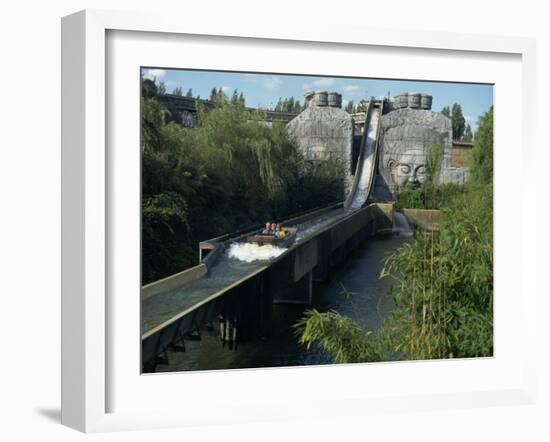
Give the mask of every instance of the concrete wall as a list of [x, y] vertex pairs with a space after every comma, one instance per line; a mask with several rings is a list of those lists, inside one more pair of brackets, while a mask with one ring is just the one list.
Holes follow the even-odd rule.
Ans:
[[334, 264], [342, 259], [356, 246], [363, 240], [380, 232], [386, 232], [392, 228], [394, 206], [390, 204], [372, 204], [357, 211], [353, 212], [346, 218], [316, 234], [314, 238], [295, 247], [292, 252], [273, 264], [269, 270], [277, 275], [273, 288], [275, 299], [281, 302], [292, 302], [302, 298], [291, 289], [291, 285], [302, 282], [305, 277], [319, 269], [326, 267], [327, 263]]
[[408, 209], [403, 209], [403, 213], [409, 222], [409, 223], [419, 227], [420, 229], [428, 231], [437, 230], [441, 221], [441, 213], [439, 210], [425, 209]]
[[208, 267], [203, 263], [162, 279], [146, 285], [142, 287], [141, 296], [141, 302], [148, 298], [157, 294], [166, 292], [175, 289], [192, 281], [200, 278], [206, 275], [208, 271]]
[[451, 167], [463, 167], [468, 168], [472, 166], [473, 145], [469, 143], [464, 143], [453, 141], [453, 145], [451, 163]]
[[369, 223], [376, 223], [376, 218], [380, 213], [375, 204], [371, 205], [354, 214], [335, 225], [318, 234], [314, 239], [297, 248], [292, 257], [292, 273], [291, 280], [295, 282], [299, 281], [303, 276], [315, 268], [326, 257], [341, 247], [345, 246], [345, 243], [362, 230], [369, 231]]

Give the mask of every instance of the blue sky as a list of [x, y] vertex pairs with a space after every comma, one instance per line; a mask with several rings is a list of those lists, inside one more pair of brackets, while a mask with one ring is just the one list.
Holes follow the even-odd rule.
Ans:
[[200, 95], [201, 98], [208, 98], [213, 87], [221, 87], [228, 96], [236, 89], [244, 94], [247, 107], [274, 107], [280, 97], [293, 97], [303, 102], [303, 94], [305, 90], [320, 90], [335, 91], [342, 94], [344, 105], [352, 99], [355, 103], [371, 96], [378, 97], [392, 95], [401, 92], [419, 92], [433, 95], [433, 111], [439, 111], [445, 106], [451, 106], [455, 102], [460, 104], [467, 122], [475, 131], [478, 117], [489, 109], [493, 102], [493, 85], [413, 81], [368, 79], [332, 77], [303, 76], [276, 74], [259, 74], [143, 68], [143, 73], [145, 77], [164, 82], [169, 93], [178, 87], [182, 88], [184, 95], [190, 87], [194, 96]]

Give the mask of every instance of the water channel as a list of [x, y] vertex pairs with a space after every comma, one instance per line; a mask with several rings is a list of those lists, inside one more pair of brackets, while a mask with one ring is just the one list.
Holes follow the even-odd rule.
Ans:
[[[302, 305], [274, 304], [271, 332], [268, 336], [256, 339], [239, 345], [236, 351], [223, 348], [217, 334], [213, 331], [203, 331], [200, 341], [185, 341], [186, 351], [169, 350], [166, 360], [155, 368], [157, 372], [228, 369], [328, 364], [332, 362], [329, 356], [319, 348], [313, 348], [308, 351], [298, 343], [293, 326], [309, 307]], [[333, 269], [329, 284], [314, 284], [313, 307], [320, 311], [335, 310], [354, 319], [367, 329], [374, 330], [379, 327], [384, 317], [392, 310], [393, 302], [388, 293], [392, 281], [391, 277], [379, 278], [385, 257], [407, 240], [407, 235], [370, 237], [357, 247], [347, 258], [343, 266]]]

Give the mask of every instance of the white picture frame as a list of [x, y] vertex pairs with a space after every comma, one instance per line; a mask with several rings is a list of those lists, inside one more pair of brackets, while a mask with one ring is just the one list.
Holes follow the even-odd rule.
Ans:
[[[111, 288], [109, 247], [112, 231], [108, 228], [112, 204], [109, 185], [109, 167], [107, 121], [111, 116], [107, 104], [111, 78], [107, 76], [108, 52], [107, 36], [109, 32], [139, 32], [159, 36], [210, 36], [245, 39], [249, 41], [269, 41], [271, 45], [303, 43], [352, 48], [367, 47], [408, 50], [426, 50], [432, 54], [469, 53], [481, 58], [487, 53], [519, 58], [521, 77], [521, 127], [518, 140], [521, 145], [521, 175], [528, 176], [534, 162], [534, 109], [530, 105], [535, 99], [535, 47], [533, 39], [398, 30], [390, 31], [351, 26], [311, 27], [296, 28], [279, 24], [250, 23], [235, 30], [229, 22], [214, 22], [206, 20], [181, 21], [168, 15], [86, 10], [63, 18], [62, 25], [62, 367], [62, 424], [87, 432], [208, 424], [212, 418], [199, 406], [194, 413], [171, 406], [134, 410], [113, 410], [108, 398], [114, 388], [111, 373], [113, 356], [110, 341], [110, 328], [116, 319], [110, 309], [109, 292]], [[317, 397], [310, 400], [311, 407], [295, 404], [254, 407], [254, 386], [265, 382], [266, 376], [286, 376], [289, 380], [295, 374], [313, 376], [309, 368], [257, 371], [249, 376], [252, 392], [243, 396], [236, 408], [249, 411], [236, 421], [254, 421], [326, 415], [330, 412], [343, 415], [369, 413], [376, 409], [390, 411], [533, 403], [536, 391], [534, 338], [536, 309], [535, 270], [527, 265], [527, 255], [535, 256], [535, 235], [523, 225], [519, 229], [519, 241], [513, 251], [521, 254], [520, 309], [524, 313], [517, 318], [525, 344], [514, 370], [516, 376], [507, 383], [485, 389], [478, 385], [460, 392], [450, 393], [436, 386], [426, 394], [386, 392], [373, 397], [359, 391], [354, 397], [335, 394], [324, 399]], [[536, 193], [520, 186], [515, 194], [522, 209], [522, 220], [535, 217]], [[242, 372], [234, 375], [222, 372], [192, 375], [215, 383], [227, 376], [242, 383]], [[337, 369], [346, 376], [358, 376], [368, 368], [363, 365], [330, 367], [332, 376]], [[445, 370], [478, 370], [460, 363], [449, 362]], [[229, 411], [215, 416], [216, 422], [235, 422]], [[501, 256], [508, 252], [496, 245], [496, 274]], [[378, 364], [378, 370], [395, 370], [396, 364]], [[164, 388], [170, 384], [170, 375], [163, 375]], [[426, 366], [410, 364], [417, 371], [425, 370]], [[493, 369], [489, 360], [485, 368], [478, 366], [480, 371]]]

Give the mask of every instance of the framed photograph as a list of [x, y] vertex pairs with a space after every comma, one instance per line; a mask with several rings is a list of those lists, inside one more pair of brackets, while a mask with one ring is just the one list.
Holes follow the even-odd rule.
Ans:
[[181, 23], [170, 17], [102, 11], [85, 11], [63, 18], [62, 151], [62, 422], [86, 432], [372, 413], [381, 409], [388, 411], [533, 403], [535, 390], [534, 355], [535, 278], [526, 258], [535, 248], [534, 233], [509, 215], [512, 209], [526, 219], [533, 216], [535, 192], [522, 185], [533, 159], [534, 42], [529, 39], [383, 30], [333, 26], [329, 35], [315, 27], [231, 27], [231, 23]]

